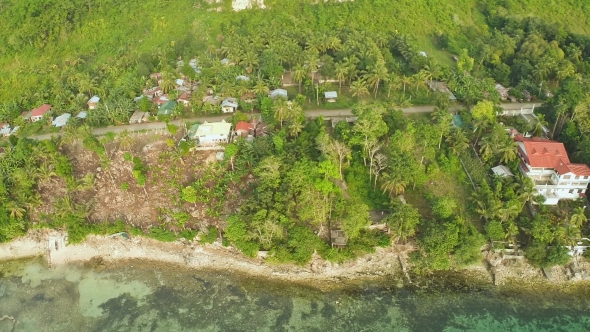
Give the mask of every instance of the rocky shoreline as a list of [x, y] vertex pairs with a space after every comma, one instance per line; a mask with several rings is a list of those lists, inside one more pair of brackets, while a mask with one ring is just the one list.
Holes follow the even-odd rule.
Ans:
[[[0, 261], [37, 256], [44, 256], [50, 266], [58, 266], [75, 262], [86, 262], [97, 259], [108, 264], [123, 264], [130, 260], [145, 260], [176, 264], [189, 268], [199, 269], [220, 270], [285, 281], [310, 282], [321, 280], [336, 283], [347, 280], [388, 278], [400, 286], [411, 285], [413, 277], [411, 267], [408, 263], [407, 254], [414, 249], [411, 245], [398, 245], [386, 248], [377, 248], [376, 252], [341, 264], [328, 262], [315, 255], [310, 263], [303, 266], [288, 264], [271, 264], [264, 262], [263, 258], [256, 259], [247, 257], [231, 247], [224, 247], [217, 243], [204, 245], [193, 242], [180, 242], [166, 243], [151, 239], [139, 237], [126, 238], [119, 236], [90, 236], [81, 244], [67, 245], [67, 233], [48, 230], [32, 230], [25, 236], [4, 244], [0, 244]], [[554, 267], [545, 271], [531, 266], [521, 257], [515, 257], [498, 252], [483, 250], [482, 255], [482, 262], [458, 271], [477, 279], [479, 283], [499, 286], [509, 284], [569, 284], [589, 279], [590, 263], [583, 259], [578, 259], [568, 267]]]

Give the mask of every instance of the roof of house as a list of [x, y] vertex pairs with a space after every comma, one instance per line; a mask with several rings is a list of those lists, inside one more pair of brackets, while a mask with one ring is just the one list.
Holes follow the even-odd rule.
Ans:
[[[160, 114], [160, 111], [172, 111], [177, 104], [176, 101], [168, 101], [162, 105], [159, 110], [158, 114]], [[165, 113], [168, 114], [170, 113]]]
[[521, 135], [517, 135], [513, 138], [519, 143], [519, 147], [525, 154], [524, 158], [531, 167], [536, 167], [553, 168], [560, 174], [572, 173], [576, 175], [590, 176], [590, 166], [583, 164], [571, 164], [563, 143], [536, 137], [526, 138]]
[[325, 98], [328, 99], [332, 99], [337, 98], [337, 92], [335, 91], [326, 91], [325, 94]]
[[1, 123], [0, 126], [0, 128], [10, 127], [11, 126], [7, 123]]
[[227, 58], [225, 58], [221, 60], [220, 61], [221, 64], [226, 65], [230, 63], [230, 60]]
[[497, 166], [492, 168], [492, 171], [493, 173], [502, 177], [509, 177], [514, 176], [510, 169], [507, 167], [503, 165], [499, 165]]
[[216, 96], [205, 96], [203, 99], [203, 103], [208, 103], [214, 105], [216, 105], [220, 103], [220, 101], [218, 97]]
[[55, 118], [52, 122], [53, 125], [57, 127], [61, 127], [67, 124], [67, 122], [71, 116], [71, 114], [67, 113], [65, 113]]
[[14, 134], [20, 129], [20, 126], [15, 126], [11, 131], [11, 132], [9, 133]]
[[95, 95], [96, 96], [94, 96], [88, 100], [88, 103], [98, 103], [100, 99], [100, 97], [99, 97]]
[[440, 92], [448, 94], [450, 100], [456, 100], [456, 98], [452, 92], [450, 90], [445, 82], [438, 81], [434, 80], [431, 80], [427, 81], [427, 84], [431, 90]]
[[255, 128], [253, 124], [248, 122], [242, 121], [241, 121], [236, 124], [235, 131], [247, 131], [252, 130]]
[[213, 135], [217, 136], [222, 135], [229, 135], [231, 128], [231, 124], [224, 121], [219, 122], [213, 122], [211, 123], [205, 122], [198, 127], [196, 131], [195, 136], [201, 137], [202, 136], [206, 136]]
[[282, 97], [287, 98], [288, 95], [287, 90], [283, 89], [276, 89], [271, 91], [270, 90], [269, 96], [272, 98]]
[[241, 80], [245, 81], [249, 81], [251, 79], [247, 76], [243, 75], [240, 75], [236, 77], [236, 80], [243, 81]]
[[140, 111], [138, 110], [134, 112], [130, 118], [129, 122], [139, 122], [143, 118], [146, 113], [147, 112]]
[[51, 107], [52, 106], [48, 104], [44, 104], [40, 106], [39, 107], [32, 110], [31, 111], [31, 117], [36, 116], [42, 116], [49, 111], [50, 111]]
[[191, 95], [190, 93], [186, 92], [183, 93], [179, 96], [177, 100], [181, 100], [190, 101]]
[[182, 85], [184, 84], [184, 80], [180, 79], [176, 79], [175, 82], [177, 85]]
[[227, 99], [223, 100], [221, 106], [224, 107], [230, 107], [237, 108], [238, 106], [237, 100], [234, 98], [225, 98]]
[[85, 111], [81, 111], [81, 112], [77, 114], [76, 118], [78, 118], [85, 119], [87, 116], [87, 112]]

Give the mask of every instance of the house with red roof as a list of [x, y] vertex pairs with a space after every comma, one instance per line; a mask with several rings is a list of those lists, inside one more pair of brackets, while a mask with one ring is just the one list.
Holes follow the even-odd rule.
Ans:
[[33, 123], [42, 119], [44, 115], [51, 111], [51, 105], [47, 104], [44, 104], [32, 110], [31, 109], [30, 119]]
[[584, 197], [590, 180], [590, 167], [585, 164], [576, 164], [570, 162], [566, 149], [562, 143], [538, 137], [526, 138], [521, 135], [517, 135], [513, 137], [518, 144], [518, 154], [521, 161], [518, 169], [525, 175], [532, 179], [539, 194], [546, 198], [545, 204], [550, 205], [556, 205], [560, 199], [576, 199]]
[[249, 136], [249, 135], [253, 135], [254, 133], [255, 126], [251, 123], [245, 121], [241, 121], [236, 124], [235, 128], [236, 136], [240, 136], [245, 138]]

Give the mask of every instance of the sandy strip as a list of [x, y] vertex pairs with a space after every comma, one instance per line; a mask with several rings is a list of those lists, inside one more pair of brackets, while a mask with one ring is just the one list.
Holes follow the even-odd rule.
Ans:
[[65, 233], [44, 230], [31, 232], [25, 236], [4, 244], [0, 244], [0, 260], [15, 259], [34, 256], [45, 256], [52, 267], [72, 262], [84, 262], [98, 256], [109, 262], [131, 259], [147, 259], [176, 264], [199, 269], [214, 269], [240, 272], [258, 276], [271, 276], [278, 279], [291, 280], [335, 280], [363, 278], [391, 275], [399, 275], [401, 270], [398, 252], [409, 249], [404, 246], [398, 246], [386, 248], [377, 248], [376, 252], [342, 264], [329, 263], [316, 256], [309, 264], [302, 266], [287, 264], [276, 265], [264, 263], [263, 259], [253, 259], [245, 256], [233, 248], [225, 248], [219, 244], [201, 245], [192, 242], [182, 243], [178, 242], [166, 243], [151, 239], [139, 237], [125, 239], [119, 236], [111, 238], [104, 236], [90, 236], [83, 243], [74, 245], [65, 245]]

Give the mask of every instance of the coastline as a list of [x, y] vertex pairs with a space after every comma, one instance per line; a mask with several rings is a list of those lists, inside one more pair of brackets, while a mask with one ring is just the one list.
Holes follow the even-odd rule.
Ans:
[[[177, 265], [192, 269], [217, 270], [283, 281], [302, 282], [326, 281], [333, 284], [343, 281], [350, 281], [386, 278], [397, 281], [398, 286], [412, 284], [411, 268], [407, 274], [407, 253], [414, 249], [409, 245], [398, 245], [385, 248], [376, 248], [376, 252], [340, 264], [328, 262], [315, 255], [310, 263], [303, 266], [291, 264], [267, 264], [263, 259], [247, 257], [233, 247], [223, 247], [220, 243], [206, 244], [179, 241], [168, 243], [142, 237], [133, 237], [126, 239], [120, 236], [113, 237], [90, 235], [83, 243], [66, 245], [67, 233], [50, 230], [32, 230], [25, 235], [7, 243], [0, 244], [0, 261], [43, 256], [51, 268], [71, 263], [83, 263], [95, 260], [113, 265], [124, 264], [128, 261], [141, 260]], [[522, 259], [511, 259], [490, 251], [482, 251], [482, 261], [471, 266], [450, 272], [463, 274], [478, 280], [484, 285], [536, 285], [540, 284], [565, 285], [587, 280], [588, 278], [575, 278], [568, 267], [552, 267], [552, 279], [546, 278], [542, 270], [531, 266]], [[590, 263], [584, 260], [576, 264], [579, 271], [590, 271]], [[424, 278], [420, 278], [415, 286], [420, 287]]]
[[0, 244], [0, 261], [21, 259], [22, 258], [43, 256], [50, 267], [60, 266], [68, 263], [87, 262], [98, 257], [106, 263], [113, 264], [130, 260], [149, 260], [180, 265], [188, 268], [199, 269], [220, 270], [287, 281], [298, 281], [303, 282], [323, 280], [337, 282], [342, 280], [394, 276], [400, 276], [402, 271], [398, 256], [400, 250], [408, 249], [403, 246], [377, 248], [375, 253], [366, 255], [342, 264], [331, 263], [323, 260], [315, 254], [312, 261], [304, 266], [299, 266], [292, 264], [269, 264], [260, 259], [247, 257], [234, 248], [224, 247], [217, 243], [211, 244], [199, 244], [191, 242], [182, 243], [178, 241], [169, 243], [142, 237], [133, 237], [126, 239], [119, 236], [114, 237], [90, 235], [83, 243], [65, 245], [66, 233], [46, 230], [35, 230], [10, 242]]

